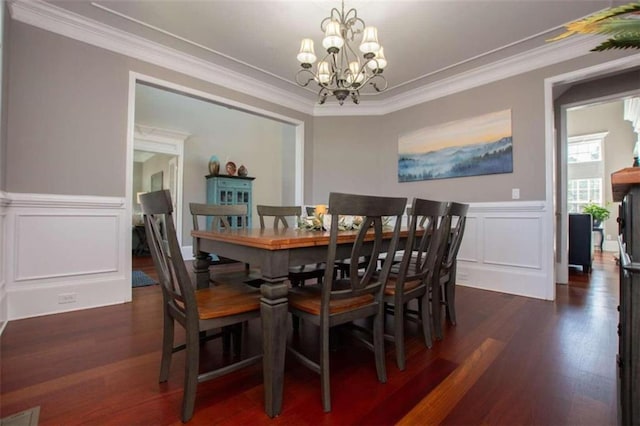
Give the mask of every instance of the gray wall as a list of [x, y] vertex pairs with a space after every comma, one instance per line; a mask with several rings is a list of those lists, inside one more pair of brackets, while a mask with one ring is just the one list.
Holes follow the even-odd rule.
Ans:
[[[630, 54], [626, 52], [597, 53], [442, 98], [380, 117], [334, 117], [316, 118], [246, 95], [72, 40], [17, 22], [11, 22], [9, 108], [6, 190], [20, 192], [123, 196], [125, 191], [125, 162], [127, 98], [129, 70], [135, 71], [305, 121], [305, 203], [325, 202], [330, 191], [336, 190], [475, 201], [502, 201], [511, 199], [511, 188], [519, 187], [522, 200], [540, 200], [545, 198], [544, 117], [544, 78], [607, 61]], [[512, 109], [514, 148], [514, 172], [509, 174], [407, 183], [397, 183], [397, 143], [399, 135], [428, 126], [506, 109]]]
[[313, 125], [310, 116], [246, 95], [51, 33], [14, 21], [11, 26], [9, 72], [10, 76], [8, 132], [6, 190], [17, 192], [109, 196], [124, 196], [125, 190], [127, 112], [129, 71], [134, 71], [223, 97], [305, 122], [306, 155], [305, 162], [305, 195], [311, 197], [311, 176], [313, 165], [311, 158]]
[[[316, 118], [314, 125], [314, 203], [326, 202], [329, 192], [339, 190], [399, 195], [410, 197], [417, 196], [438, 199], [452, 199], [471, 202], [511, 201], [511, 188], [520, 188], [520, 200], [545, 200], [545, 129], [544, 78], [554, 76], [616, 58], [620, 53], [595, 54], [509, 78], [379, 117], [332, 117]], [[398, 138], [403, 134], [434, 125], [477, 116], [511, 108], [512, 120], [514, 161], [513, 173], [404, 183], [398, 183], [397, 174]]]

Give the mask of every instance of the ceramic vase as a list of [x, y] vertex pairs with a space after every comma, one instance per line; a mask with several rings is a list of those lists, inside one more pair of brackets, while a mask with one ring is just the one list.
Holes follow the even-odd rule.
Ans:
[[237, 169], [236, 168], [236, 164], [233, 162], [230, 161], [226, 163], [226, 170], [229, 176], [231, 176], [235, 175]]
[[219, 174], [220, 168], [220, 162], [217, 156], [213, 155], [212, 157], [211, 155], [208, 165], [208, 167], [210, 175], [214, 175], [215, 176]]
[[248, 175], [248, 171], [246, 167], [243, 165], [242, 165], [237, 169], [238, 176], [245, 177]]

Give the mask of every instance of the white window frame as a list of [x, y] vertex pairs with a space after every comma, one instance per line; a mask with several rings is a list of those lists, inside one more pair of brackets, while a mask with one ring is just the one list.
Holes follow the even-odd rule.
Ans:
[[[602, 132], [598, 133], [592, 133], [583, 135], [568, 137], [567, 158], [567, 164], [578, 164], [590, 162], [598, 162], [603, 161], [604, 138], [608, 135], [608, 132]], [[595, 160], [578, 161], [574, 162], [569, 161], [569, 152], [572, 146], [584, 144], [590, 144], [592, 143], [597, 143], [599, 146], [599, 159]]]
[[[589, 178], [571, 179], [568, 181], [567, 190], [567, 211], [572, 212], [571, 205], [584, 205], [590, 203], [594, 203], [599, 205], [603, 205], [602, 201], [603, 199], [603, 179], [599, 177], [587, 177]], [[589, 195], [588, 199], [583, 200], [576, 197], [576, 201], [571, 201], [569, 195], [570, 190], [571, 192], [571, 186], [572, 182], [576, 182], [576, 187], [580, 186], [579, 185], [579, 181], [585, 181], [589, 182], [588, 187], [588, 191]], [[599, 186], [599, 193], [600, 195], [598, 199], [591, 198], [591, 188], [590, 181], [597, 181]], [[581, 208], [575, 212], [580, 213], [582, 212]]]

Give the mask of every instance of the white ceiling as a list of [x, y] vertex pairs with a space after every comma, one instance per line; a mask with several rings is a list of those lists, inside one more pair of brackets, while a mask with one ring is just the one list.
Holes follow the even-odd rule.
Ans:
[[[607, 7], [629, 2], [604, 0], [394, 0], [346, 0], [345, 8], [357, 7], [358, 14], [367, 24], [376, 26], [389, 63], [384, 73], [389, 83], [388, 91], [367, 98], [380, 100], [404, 93], [448, 77], [548, 44], [545, 40], [562, 32], [563, 24]], [[107, 25], [181, 51], [313, 101], [317, 90], [303, 89], [295, 84], [295, 75], [300, 66], [295, 59], [301, 38], [310, 37], [316, 41], [316, 54], [321, 43], [322, 34], [319, 27], [322, 19], [328, 15], [332, 7], [340, 7], [340, 1], [271, 0], [147, 1], [129, 1], [49, 0], [51, 4]]]

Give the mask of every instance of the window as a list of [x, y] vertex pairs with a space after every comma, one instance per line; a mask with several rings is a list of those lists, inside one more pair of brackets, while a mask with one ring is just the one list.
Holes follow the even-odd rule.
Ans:
[[568, 145], [567, 156], [569, 164], [602, 161], [602, 144], [607, 132], [599, 133], [580, 136], [570, 137], [568, 139]]
[[602, 178], [591, 178], [589, 179], [572, 179], [568, 181], [568, 195], [567, 199], [568, 211], [570, 213], [581, 213], [583, 206], [591, 202], [602, 205]]

